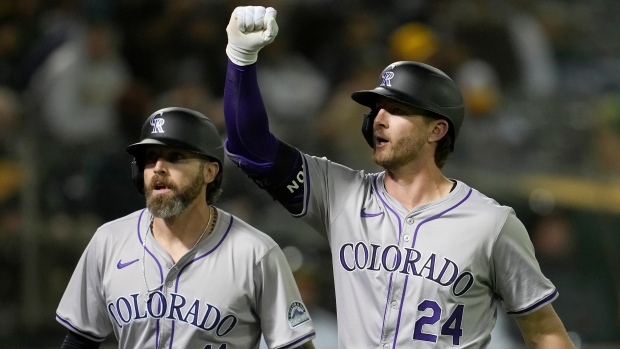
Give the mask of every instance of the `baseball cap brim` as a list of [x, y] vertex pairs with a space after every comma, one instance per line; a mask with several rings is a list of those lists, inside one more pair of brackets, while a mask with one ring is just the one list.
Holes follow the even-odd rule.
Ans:
[[396, 91], [390, 90], [383, 87], [378, 87], [372, 90], [365, 90], [354, 92], [351, 96], [352, 99], [358, 103], [373, 109], [376, 107], [376, 103], [379, 98], [384, 97], [391, 99], [397, 102], [403, 103], [409, 105], [431, 112], [434, 112], [429, 109], [424, 107], [424, 104], [414, 98], [410, 96], [405, 95]]
[[170, 145], [159, 140], [148, 138], [146, 138], [140, 142], [132, 144], [126, 147], [125, 150], [131, 155], [136, 156], [140, 155], [143, 151], [144, 147], [152, 145]]
[[[350, 96], [353, 100], [360, 104], [368, 107], [372, 109], [376, 108], [377, 100], [382, 97], [388, 98], [394, 101], [415, 107], [424, 115], [436, 118], [441, 118], [447, 120], [450, 125], [449, 133], [452, 134], [453, 139], [455, 139], [455, 132], [459, 132], [454, 127], [453, 121], [448, 117], [428, 107], [425, 107], [425, 103], [414, 98], [398, 92], [399, 91], [390, 90], [380, 86], [372, 90], [364, 90], [355, 92]], [[453, 144], [451, 149], [455, 148]]]
[[219, 161], [217, 158], [203, 153], [196, 149], [184, 143], [176, 142], [172, 140], [165, 142], [164, 141], [150, 138], [147, 138], [138, 143], [135, 143], [130, 145], [125, 148], [127, 152], [131, 155], [135, 157], [139, 157], [143, 155], [146, 147], [154, 145], [159, 145], [176, 148], [195, 153], [203, 157], [205, 157]]

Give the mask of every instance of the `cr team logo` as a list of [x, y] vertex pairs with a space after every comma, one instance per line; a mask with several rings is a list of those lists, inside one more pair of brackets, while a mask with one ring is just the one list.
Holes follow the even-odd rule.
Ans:
[[[165, 122], [166, 121], [162, 118], [155, 118], [153, 115], [150, 120], [150, 125], [153, 126], [153, 130], [152, 133], [164, 133], [163, 126]], [[163, 116], [162, 112], [161, 114], [160, 112], [160, 116]]]
[[395, 78], [394, 77], [394, 72], [390, 71], [384, 71], [382, 74], [382, 80], [380, 86], [386, 86], [391, 87], [391, 79]]

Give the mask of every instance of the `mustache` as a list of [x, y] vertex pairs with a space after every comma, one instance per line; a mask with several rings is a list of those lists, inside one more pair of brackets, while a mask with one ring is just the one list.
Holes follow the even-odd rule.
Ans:
[[166, 177], [160, 175], [156, 175], [151, 178], [149, 185], [148, 184], [149, 189], [153, 189], [158, 186], [164, 186], [168, 188], [169, 189], [176, 189], [175, 184]]

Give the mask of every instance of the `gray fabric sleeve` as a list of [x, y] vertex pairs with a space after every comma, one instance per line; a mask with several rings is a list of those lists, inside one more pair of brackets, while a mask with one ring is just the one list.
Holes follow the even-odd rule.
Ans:
[[255, 282], [258, 295], [257, 308], [261, 321], [262, 331], [266, 342], [270, 348], [291, 347], [293, 343], [302, 343], [313, 338], [315, 334], [308, 310], [303, 302], [291, 270], [285, 256], [279, 247], [274, 247], [258, 262]]
[[354, 194], [363, 189], [363, 171], [353, 170], [343, 165], [331, 161], [323, 157], [316, 157], [304, 154], [304, 172], [305, 186], [304, 207], [303, 212], [293, 217], [301, 217], [312, 227], [325, 236], [327, 236], [328, 226], [343, 210], [348, 202]]
[[506, 221], [498, 236], [493, 249], [491, 262], [494, 270], [495, 284], [494, 282], [495, 291], [498, 295], [506, 312], [513, 315], [524, 315], [532, 312], [553, 301], [558, 295], [557, 290], [550, 280], [544, 276], [536, 259], [533, 245], [525, 228], [521, 221], [512, 212], [507, 215]]
[[106, 312], [102, 289], [102, 280], [99, 256], [100, 256], [99, 235], [95, 234], [83, 253], [76, 267], [58, 307], [56, 317], [57, 321], [72, 331], [92, 340], [100, 342], [104, 340], [108, 334], [112, 332], [112, 326]]

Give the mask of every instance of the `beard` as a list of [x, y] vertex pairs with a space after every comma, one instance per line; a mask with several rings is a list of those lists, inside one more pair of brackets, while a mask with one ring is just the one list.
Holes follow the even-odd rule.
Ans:
[[[145, 189], [146, 205], [149, 210], [155, 217], [162, 218], [168, 218], [177, 216], [186, 210], [200, 194], [203, 186], [204, 164], [201, 164], [197, 174], [193, 177], [177, 186], [167, 178], [162, 176], [156, 175], [152, 178], [149, 184]], [[157, 182], [164, 183], [170, 192], [153, 196], [153, 189]]]
[[399, 168], [410, 162], [418, 157], [425, 142], [423, 138], [417, 138], [408, 137], [402, 138], [391, 144], [389, 148], [380, 150], [379, 152], [375, 149], [373, 156], [373, 162], [387, 170], [394, 170]]

